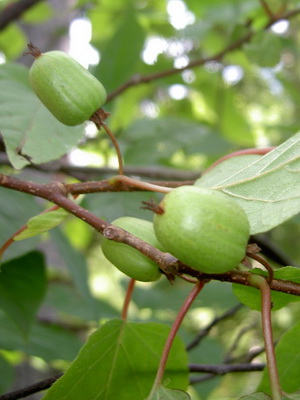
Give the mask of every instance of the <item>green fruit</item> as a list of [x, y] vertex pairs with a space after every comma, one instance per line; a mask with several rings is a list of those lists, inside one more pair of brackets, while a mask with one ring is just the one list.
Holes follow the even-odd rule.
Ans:
[[[104, 238], [102, 244], [102, 249], [105, 257], [121, 271], [130, 277], [140, 281], [149, 282], [158, 280], [162, 275], [157, 264], [134, 248], [125, 244], [117, 242]], [[151, 222], [133, 217], [122, 217], [112, 222], [113, 225], [120, 227], [136, 236], [151, 245], [161, 250], [164, 250], [155, 235], [153, 225]]]
[[236, 202], [226, 195], [218, 191], [192, 186], [182, 186], [171, 191], [165, 196], [159, 206], [162, 210], [162, 214], [154, 214], [154, 227], [157, 238], [161, 242], [165, 249], [184, 263], [195, 269], [205, 273], [224, 273], [236, 267], [244, 257], [249, 236], [249, 224], [247, 216], [243, 210]]
[[106, 99], [106, 91], [100, 82], [82, 66], [67, 54], [60, 51], [52, 51], [44, 53], [39, 52], [37, 48], [29, 46], [31, 52], [36, 58], [30, 69], [29, 76], [32, 87], [34, 91], [41, 101], [58, 120], [64, 124], [70, 126], [74, 126], [82, 123], [90, 118], [104, 103]]

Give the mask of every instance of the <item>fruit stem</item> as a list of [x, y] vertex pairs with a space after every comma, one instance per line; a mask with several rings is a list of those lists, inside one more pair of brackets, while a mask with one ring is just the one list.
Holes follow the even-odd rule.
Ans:
[[124, 175], [124, 168], [122, 156], [120, 148], [118, 142], [116, 138], [112, 132], [109, 128], [105, 123], [102, 123], [102, 125], [106, 132], [110, 138], [115, 148], [117, 154], [118, 162], [118, 167], [119, 175]]
[[131, 300], [135, 284], [135, 279], [130, 279], [127, 289], [126, 294], [124, 301], [123, 306], [121, 317], [125, 322], [127, 319], [129, 305]]
[[109, 184], [111, 185], [115, 185], [121, 182], [126, 184], [128, 187], [132, 187], [141, 189], [146, 191], [150, 191], [162, 193], [168, 193], [174, 189], [170, 187], [161, 186], [147, 182], [142, 181], [137, 179], [131, 178], [124, 175], [116, 175], [109, 179]]
[[203, 172], [202, 176], [207, 173], [221, 163], [226, 160], [237, 156], [250, 155], [264, 155], [275, 149], [275, 147], [266, 147], [264, 148], [253, 148], [243, 149], [226, 155], [222, 157], [216, 161], [211, 165]]
[[42, 54], [42, 53], [38, 47], [34, 46], [32, 42], [31, 42], [27, 44], [27, 46], [29, 50], [28, 52], [24, 52], [23, 55], [31, 55], [36, 58], [40, 57]]
[[267, 363], [268, 370], [272, 395], [272, 400], [282, 400], [282, 394], [279, 379], [276, 358], [274, 348], [274, 344], [272, 331], [271, 314], [271, 292], [269, 284], [265, 278], [259, 275], [251, 274], [248, 278], [249, 284], [259, 289], [261, 294], [261, 311], [262, 325], [265, 347]]
[[163, 351], [155, 380], [150, 393], [147, 400], [152, 400], [153, 396], [154, 396], [155, 392], [161, 384], [165, 370], [166, 365], [169, 354], [176, 335], [184, 318], [186, 314], [190, 308], [193, 302], [203, 288], [206, 282], [204, 281], [199, 281], [193, 288], [184, 302], [172, 326], [165, 344]]
[[104, 121], [110, 114], [101, 108], [100, 108], [88, 119], [93, 122], [94, 122], [97, 128], [101, 129], [102, 126], [110, 138], [116, 151], [118, 160], [119, 170], [119, 175], [124, 175], [124, 169], [122, 156], [120, 148], [116, 138]]
[[247, 251], [246, 253], [248, 257], [249, 257], [257, 261], [265, 267], [268, 273], [268, 277], [267, 279], [268, 283], [271, 283], [274, 278], [274, 271], [272, 267], [269, 263], [267, 263], [269, 262], [259, 255], [251, 251]]

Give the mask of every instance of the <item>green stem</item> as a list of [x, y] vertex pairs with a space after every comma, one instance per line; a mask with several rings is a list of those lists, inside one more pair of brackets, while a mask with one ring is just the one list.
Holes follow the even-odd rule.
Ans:
[[186, 314], [190, 308], [193, 302], [196, 298], [204, 286], [206, 282], [204, 281], [198, 281], [198, 283], [194, 286], [192, 290], [189, 294], [181, 308], [172, 326], [163, 351], [155, 380], [153, 386], [147, 400], [152, 400], [153, 396], [160, 385], [162, 381], [168, 357], [173, 343], [176, 335], [183, 320]]
[[252, 274], [248, 279], [248, 282], [253, 286], [259, 289], [261, 293], [261, 309], [262, 325], [265, 347], [268, 370], [270, 382], [271, 391], [273, 400], [282, 400], [282, 394], [279, 379], [276, 358], [274, 348], [274, 344], [272, 331], [271, 314], [271, 292], [270, 287], [268, 283], [264, 277], [257, 275]]

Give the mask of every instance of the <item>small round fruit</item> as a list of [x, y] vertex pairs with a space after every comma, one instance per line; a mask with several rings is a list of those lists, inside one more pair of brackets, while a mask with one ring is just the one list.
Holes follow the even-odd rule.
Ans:
[[[121, 271], [130, 277], [137, 280], [147, 282], [158, 280], [162, 275], [157, 264], [137, 250], [128, 245], [104, 238], [102, 242], [102, 249], [104, 254], [107, 259]], [[120, 227], [136, 236], [156, 248], [163, 250], [162, 246], [158, 241], [155, 235], [152, 222], [132, 217], [121, 217], [112, 222], [113, 225]]]
[[106, 92], [102, 84], [88, 71], [71, 57], [67, 54], [61, 51], [53, 51], [42, 53], [34, 45], [29, 45], [30, 53], [36, 58], [30, 69], [29, 77], [32, 88], [41, 101], [56, 118], [65, 125], [72, 126], [78, 125], [89, 119], [104, 103], [106, 99]]
[[159, 206], [162, 210], [162, 214], [154, 214], [154, 227], [157, 238], [161, 242], [165, 249], [184, 263], [195, 269], [205, 273], [224, 273], [236, 267], [244, 257], [249, 236], [249, 222], [246, 214], [240, 206], [228, 196], [219, 191], [193, 186], [182, 186], [171, 191], [165, 196]]

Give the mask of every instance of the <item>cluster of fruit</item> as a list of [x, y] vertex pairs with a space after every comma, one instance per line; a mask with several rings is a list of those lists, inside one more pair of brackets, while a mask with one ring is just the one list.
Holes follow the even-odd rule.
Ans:
[[[159, 206], [160, 212], [155, 214], [153, 223], [145, 220], [129, 217], [123, 217], [116, 220], [113, 224], [126, 230], [157, 249], [170, 253], [185, 264], [199, 271], [206, 273], [224, 273], [236, 267], [244, 257], [249, 236], [249, 225], [247, 216], [241, 207], [230, 197], [218, 191], [196, 186], [183, 186], [173, 190], [165, 196]], [[91, 118], [106, 100], [106, 93], [104, 88], [98, 80], [68, 55], [59, 51], [54, 51], [42, 53], [33, 45], [29, 44], [29, 53], [36, 58], [30, 70], [30, 82], [36, 94], [44, 104], [58, 120], [67, 125], [77, 125]], [[159, 279], [162, 274], [157, 264], [137, 250], [127, 245], [104, 238], [102, 244], [103, 252], [107, 259], [119, 269], [132, 278], [142, 281], [154, 281]]]
[[[160, 250], [170, 253], [185, 264], [196, 270], [210, 274], [224, 273], [237, 267], [244, 257], [249, 236], [249, 224], [247, 216], [243, 209], [230, 197], [218, 191], [196, 186], [182, 186], [172, 190], [166, 195], [158, 206], [159, 212], [154, 215], [153, 223], [141, 219], [130, 217], [122, 217], [116, 220], [112, 224], [122, 228]], [[104, 238], [102, 245], [103, 252], [107, 259], [125, 274], [140, 281], [154, 281], [160, 278], [161, 273], [157, 264], [137, 250], [127, 245]]]

